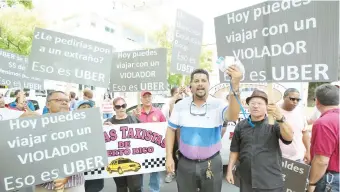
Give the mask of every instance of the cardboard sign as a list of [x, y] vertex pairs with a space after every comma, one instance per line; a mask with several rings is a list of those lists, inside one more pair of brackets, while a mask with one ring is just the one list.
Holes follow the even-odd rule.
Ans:
[[114, 53], [111, 75], [111, 80], [110, 82], [113, 92], [136, 92], [145, 90], [150, 91], [167, 91], [167, 67], [166, 58], [167, 56], [166, 49], [162, 48], [157, 49], [140, 50], [134, 51], [120, 52]]
[[[294, 161], [284, 158], [282, 158], [282, 175], [284, 183], [284, 190], [282, 191], [289, 192], [301, 192], [305, 191], [307, 183], [307, 180], [309, 176], [310, 166], [305, 164]], [[239, 187], [240, 185], [240, 181], [238, 176], [237, 175], [237, 164], [233, 169], [233, 173], [234, 177], [235, 185]]]
[[103, 134], [100, 128], [102, 125], [100, 112], [98, 108], [83, 110], [78, 110], [67, 113], [45, 114], [47, 115], [31, 118], [21, 118], [4, 121], [0, 121], [0, 127], [2, 127], [2, 132], [0, 135], [0, 149], [4, 154], [1, 159], [0, 170], [0, 183], [1, 191], [8, 191], [48, 182], [58, 178], [62, 178], [96, 168], [105, 166], [107, 162], [107, 158]]
[[30, 186], [32, 187], [22, 188], [18, 190], [10, 191], [13, 192], [35, 192], [35, 186]]
[[108, 178], [147, 173], [165, 171], [165, 136], [167, 125], [168, 124], [163, 122], [161, 123], [154, 123], [132, 124], [123, 125], [105, 126], [103, 127], [108, 157], [108, 166], [100, 169], [91, 170], [90, 172], [85, 173], [87, 180], [103, 178]]
[[77, 37], [61, 33], [39, 28], [36, 28], [34, 34], [31, 52], [29, 59], [29, 67], [27, 71], [27, 76], [38, 76], [43, 79], [46, 79], [94, 86], [107, 88], [109, 84], [112, 55], [112, 46]]
[[[336, 81], [338, 77], [338, 56], [339, 34], [339, 1], [285, 1], [269, 1], [220, 16], [215, 18], [215, 28], [218, 57], [233, 56], [239, 59], [245, 65], [245, 71], [244, 82], [325, 82]], [[220, 81], [225, 82], [230, 80], [220, 71]]]
[[0, 49], [0, 61], [1, 65], [0, 70], [0, 85], [5, 85], [9, 87], [20, 88], [30, 89], [37, 90], [43, 90], [44, 82], [42, 79], [35, 77], [29, 77], [26, 75], [26, 71], [28, 66], [28, 58], [20, 55], [3, 50]]
[[7, 108], [0, 108], [0, 121], [4, 121], [6, 120], [19, 118], [24, 112], [23, 111], [19, 111]]
[[199, 60], [201, 51], [203, 32], [203, 23], [200, 19], [181, 10], [177, 10], [176, 26], [175, 27], [173, 44], [172, 49], [172, 54], [170, 72], [178, 74], [189, 75], [195, 69], [199, 67]]

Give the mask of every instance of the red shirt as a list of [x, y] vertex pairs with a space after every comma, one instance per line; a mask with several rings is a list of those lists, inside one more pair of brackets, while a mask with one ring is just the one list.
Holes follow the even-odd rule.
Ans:
[[332, 171], [339, 172], [339, 108], [333, 109], [327, 111], [323, 113], [320, 117], [313, 125], [312, 131], [311, 146], [311, 159], [313, 159], [314, 155], [320, 155], [325, 156], [330, 158], [327, 170]]
[[139, 117], [139, 118], [142, 123], [157, 122], [166, 122], [166, 119], [161, 110], [157, 108], [153, 107], [152, 106], [149, 112], [150, 113], [146, 113], [142, 107], [141, 114]]

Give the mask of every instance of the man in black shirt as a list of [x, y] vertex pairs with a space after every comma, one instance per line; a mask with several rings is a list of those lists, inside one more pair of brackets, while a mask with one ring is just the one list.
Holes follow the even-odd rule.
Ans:
[[[246, 98], [246, 102], [249, 106], [250, 114], [249, 118], [243, 120], [236, 125], [230, 149], [230, 158], [226, 178], [228, 182], [234, 184], [234, 179], [232, 173], [232, 169], [238, 159], [241, 162], [237, 168], [236, 174], [240, 177], [240, 192], [283, 192], [283, 181], [281, 169], [282, 165], [282, 156], [279, 143], [279, 139], [285, 144], [291, 144], [293, 137], [293, 132], [291, 127], [286, 122], [278, 107], [274, 104], [268, 104], [267, 94], [264, 92], [259, 90], [255, 90], [250, 97]], [[274, 125], [269, 125], [266, 112], [274, 117], [276, 121]]]

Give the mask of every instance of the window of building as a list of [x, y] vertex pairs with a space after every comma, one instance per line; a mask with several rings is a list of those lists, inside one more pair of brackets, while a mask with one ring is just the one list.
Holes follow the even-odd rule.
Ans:
[[105, 31], [110, 33], [114, 33], [114, 29], [107, 26], [105, 26]]

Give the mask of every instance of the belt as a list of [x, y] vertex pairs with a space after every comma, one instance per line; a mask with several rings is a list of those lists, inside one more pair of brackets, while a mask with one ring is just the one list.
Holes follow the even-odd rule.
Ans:
[[339, 174], [339, 172], [335, 171], [327, 170], [326, 173], [337, 174]]
[[178, 151], [179, 158], [180, 157], [182, 157], [190, 161], [197, 162], [204, 162], [212, 159], [218, 155], [221, 153], [219, 152], [215, 153], [215, 154], [208, 158], [204, 159], [196, 159], [196, 160], [185, 157], [182, 153]]

